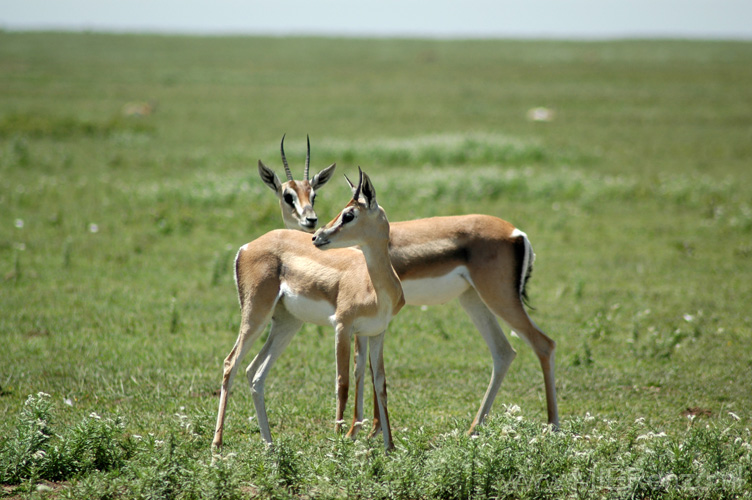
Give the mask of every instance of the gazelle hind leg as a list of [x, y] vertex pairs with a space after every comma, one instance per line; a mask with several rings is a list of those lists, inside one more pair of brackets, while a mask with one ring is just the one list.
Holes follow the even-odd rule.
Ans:
[[558, 409], [555, 382], [555, 361], [554, 357], [555, 351], [555, 342], [542, 332], [532, 319], [525, 313], [526, 320], [515, 324], [511, 323], [510, 324], [517, 334], [531, 346], [539, 360], [543, 374], [547, 408], [547, 420], [554, 428], [558, 429], [559, 425]]
[[459, 302], [470, 317], [476, 327], [483, 337], [488, 347], [492, 357], [493, 363], [491, 378], [477, 414], [469, 430], [470, 434], [474, 433], [477, 426], [482, 424], [489, 413], [505, 376], [516, 355], [514, 350], [502, 330], [494, 313], [483, 303], [475, 289], [470, 288], [459, 297]]
[[383, 349], [384, 331], [380, 334], [369, 338], [369, 353], [371, 366], [374, 367], [374, 390], [377, 395], [379, 411], [381, 418], [383, 439], [386, 451], [394, 450], [394, 446], [388, 413], [387, 400], [386, 379], [383, 358]]
[[220, 392], [220, 396], [218, 413], [214, 436], [212, 444], [212, 449], [219, 449], [222, 445], [225, 416], [230, 389], [238, 368], [241, 362], [254, 342], [259, 336], [268, 322], [268, 316], [259, 318], [252, 318], [250, 312], [243, 314], [243, 318], [241, 322], [240, 331], [234, 347], [224, 361], [223, 377]]
[[273, 317], [269, 335], [264, 345], [248, 367], [246, 373], [251, 389], [261, 435], [264, 440], [268, 445], [273, 444], [264, 399], [264, 387], [265, 381], [273, 365], [302, 326], [302, 322], [290, 314], [281, 306], [277, 306]]
[[554, 360], [555, 342], [542, 331], [528, 315], [520, 298], [516, 301], [512, 300], [507, 301], [509, 307], [503, 308], [490, 304], [491, 309], [505, 321], [533, 349], [539, 360], [543, 374], [547, 408], [547, 415], [548, 423], [558, 428], [559, 423], [554, 371], [555, 365]]
[[[371, 431], [369, 433], [368, 437], [371, 438], [375, 436], [381, 432], [381, 424], [378, 401], [377, 394], [374, 388], [373, 395], [373, 419]], [[370, 366], [372, 385], [375, 389], [374, 367]]]

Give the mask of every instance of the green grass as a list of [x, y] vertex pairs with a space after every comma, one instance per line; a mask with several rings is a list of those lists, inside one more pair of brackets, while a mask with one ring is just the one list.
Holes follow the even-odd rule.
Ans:
[[[446, 41], [126, 36], [0, 32], [0, 482], [4, 496], [72, 498], [398, 497], [403, 498], [534, 497], [712, 498], [749, 497], [752, 490], [752, 346], [752, 47], [751, 43], [647, 41], [589, 42]], [[529, 291], [535, 320], [555, 341], [562, 433], [547, 433], [541, 372], [529, 347], [512, 337], [518, 355], [503, 383], [490, 421], [476, 440], [464, 437], [491, 374], [487, 348], [458, 305], [405, 309], [390, 325], [385, 351], [396, 453], [385, 457], [377, 440], [352, 443], [334, 434], [334, 363], [332, 330], [306, 325], [273, 369], [265, 391], [276, 448], [266, 452], [259, 436], [249, 390], [240, 376], [230, 399], [224, 459], [212, 464], [210, 448], [223, 360], [236, 338], [239, 314], [230, 265], [238, 246], [282, 224], [277, 202], [255, 173], [258, 158], [280, 171], [278, 144], [284, 132], [292, 170], [301, 175], [306, 133], [311, 135], [312, 170], [337, 162], [339, 174], [367, 170], [391, 220], [479, 212], [508, 219], [529, 234], [538, 258]], [[323, 221], [333, 216], [350, 195], [344, 182], [334, 180], [319, 192], [316, 210]], [[155, 113], [140, 118], [122, 114], [127, 102], [156, 102]], [[527, 111], [540, 105], [555, 110], [553, 122], [528, 122]]]

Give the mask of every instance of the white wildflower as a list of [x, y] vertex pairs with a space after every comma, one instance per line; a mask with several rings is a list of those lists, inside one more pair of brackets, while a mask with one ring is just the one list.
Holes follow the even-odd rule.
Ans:
[[101, 420], [101, 416], [99, 416], [96, 412], [92, 412], [91, 414], [90, 412], [89, 418], [95, 419], [97, 420]]
[[89, 223], [89, 228], [88, 228], [90, 233], [97, 233], [99, 232], [99, 228], [98, 224], [92, 223], [90, 225]]
[[517, 405], [510, 405], [512, 406], [507, 406], [506, 411], [507, 415], [515, 415], [521, 412], [521, 408]]
[[24, 221], [21, 219], [15, 219], [15, 220], [14, 224], [16, 228], [21, 229], [24, 227]]
[[674, 474], [669, 474], [661, 478], [660, 482], [662, 487], [667, 488], [677, 483], [677, 476]]

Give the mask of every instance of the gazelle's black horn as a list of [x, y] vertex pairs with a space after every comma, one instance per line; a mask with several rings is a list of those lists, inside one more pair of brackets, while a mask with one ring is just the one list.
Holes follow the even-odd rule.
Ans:
[[354, 200], [358, 201], [359, 199], [360, 194], [363, 180], [363, 173], [359, 165], [359, 182], [357, 187], [353, 195], [353, 200]]
[[307, 153], [305, 165], [304, 176], [304, 180], [309, 180], [309, 176], [310, 156], [310, 142], [308, 134], [307, 136]]
[[293, 178], [286, 159], [284, 151], [284, 141], [286, 134], [282, 137], [280, 149], [281, 149], [281, 155], [284, 167], [288, 181], [293, 181]]

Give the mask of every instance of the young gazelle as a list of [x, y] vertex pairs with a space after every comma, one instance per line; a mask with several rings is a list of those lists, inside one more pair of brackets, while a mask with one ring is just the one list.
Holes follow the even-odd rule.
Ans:
[[[502, 318], [521, 337], [531, 346], [539, 360], [543, 374], [547, 408], [547, 421], [558, 428], [558, 414], [554, 373], [554, 358], [555, 342], [544, 333], [527, 314], [524, 304], [526, 284], [531, 272], [535, 255], [526, 234], [502, 219], [485, 215], [464, 215], [460, 216], [438, 217], [391, 223], [389, 252], [392, 264], [401, 281], [407, 305], [438, 305], [457, 298], [487, 344], [493, 360], [491, 379], [469, 431], [473, 432], [489, 413], [504, 377], [516, 354], [498, 323], [497, 316]], [[358, 390], [353, 423], [347, 435], [354, 436], [362, 419], [362, 390]], [[378, 407], [375, 403], [372, 435], [380, 429]], [[348, 392], [344, 390], [339, 395], [338, 408], [344, 408]], [[337, 420], [341, 422], [345, 413], [337, 413]], [[294, 228], [284, 219], [288, 228]]]
[[[385, 213], [376, 202], [375, 191], [367, 175], [361, 172], [360, 181], [349, 204], [328, 224], [311, 236], [298, 231], [282, 230], [273, 231], [241, 247], [235, 260], [235, 274], [242, 314], [239, 336], [233, 348], [225, 360], [217, 421], [213, 443], [214, 449], [221, 446], [228, 394], [239, 364], [270, 321], [271, 327], [267, 341], [248, 367], [246, 373], [250, 384], [262, 438], [270, 445], [272, 441], [264, 400], [264, 383], [273, 364], [304, 322], [334, 326], [337, 375], [337, 394], [347, 390], [351, 335], [358, 335], [359, 351], [365, 356], [366, 347], [370, 348], [370, 361], [373, 369], [376, 398], [382, 421], [384, 443], [387, 450], [393, 447], [388, 415], [383, 357], [383, 338], [388, 323], [405, 303], [399, 280], [390, 262], [388, 253], [389, 225]], [[338, 407], [337, 411], [340, 415], [344, 410]]]
[[258, 164], [258, 169], [260, 177], [275, 193], [279, 199], [280, 207], [285, 225], [289, 229], [297, 229], [313, 233], [316, 227], [318, 219], [313, 207], [316, 195], [315, 190], [322, 186], [330, 179], [337, 165], [333, 164], [314, 175], [313, 179], [309, 179], [310, 155], [310, 142], [307, 136], [307, 151], [303, 181], [294, 180], [287, 162], [284, 151], [284, 135], [280, 147], [283, 164], [287, 179], [286, 183], [281, 183], [276, 174], [259, 159]]

